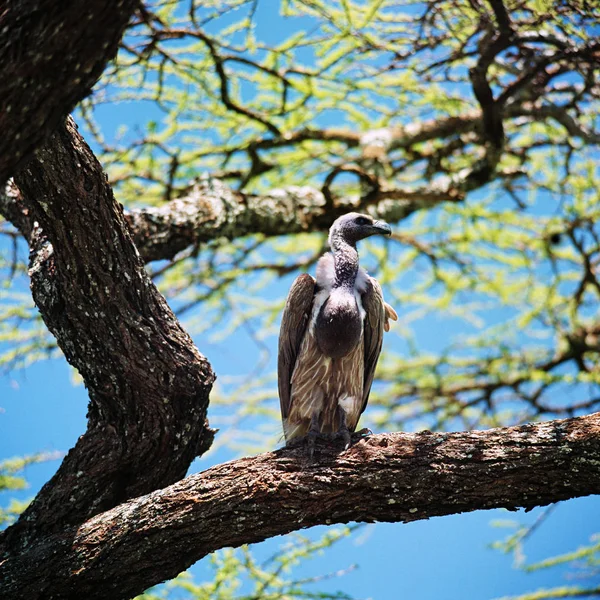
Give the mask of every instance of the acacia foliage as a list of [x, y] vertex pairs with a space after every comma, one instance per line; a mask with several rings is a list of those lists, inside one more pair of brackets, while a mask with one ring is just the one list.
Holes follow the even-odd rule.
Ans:
[[[189, 192], [192, 181], [220, 182], [247, 194], [264, 194], [290, 186], [308, 186], [322, 193], [325, 209], [347, 207], [384, 212], [391, 203], [415, 203], [389, 243], [366, 245], [362, 260], [379, 276], [387, 297], [401, 312], [400, 324], [388, 340], [365, 424], [377, 429], [448, 429], [485, 427], [593, 412], [600, 404], [597, 307], [600, 285], [596, 275], [599, 253], [597, 169], [598, 56], [598, 9], [586, 2], [506, 2], [284, 1], [277, 16], [267, 15], [266, 1], [147, 2], [124, 37], [118, 59], [78, 112], [119, 199], [126, 207], [161, 206]], [[229, 411], [243, 402], [218, 443], [255, 450], [280, 435], [271, 357], [284, 286], [279, 278], [313, 266], [324, 245], [323, 232], [275, 239], [258, 234], [192, 246], [151, 269], [160, 288], [193, 332], [224, 344], [242, 324], [259, 351], [255, 374], [240, 385], [222, 385], [211, 399]], [[0, 307], [1, 362], [8, 368], [57, 352], [18, 283], [25, 271], [17, 253], [5, 252], [2, 267], [12, 278]], [[149, 107], [149, 118], [115, 134], [106, 124], [101, 112], [118, 104]], [[256, 433], [256, 414], [271, 417]], [[444, 336], [430, 336], [432, 325]], [[3, 226], [4, 237], [15, 233]]]

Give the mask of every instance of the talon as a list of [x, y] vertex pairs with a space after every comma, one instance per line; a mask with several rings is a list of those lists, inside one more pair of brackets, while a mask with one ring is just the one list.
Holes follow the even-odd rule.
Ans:
[[338, 409], [339, 427], [338, 431], [334, 434], [334, 439], [342, 438], [344, 442], [344, 450], [346, 450], [350, 447], [351, 443], [351, 437], [349, 429], [347, 425], [346, 418], [347, 418], [345, 410], [340, 406], [338, 404]]
[[320, 424], [320, 413], [316, 411], [312, 414], [309, 431], [306, 436], [307, 446], [307, 450], [310, 461], [314, 456], [314, 452], [316, 441], [320, 434], [321, 425]]
[[318, 432], [310, 430], [306, 436], [307, 446], [307, 452], [310, 459], [312, 460], [314, 456], [314, 452], [316, 440], [318, 436]]
[[344, 446], [344, 450], [350, 449], [349, 448], [351, 444], [351, 436], [349, 431], [347, 427], [340, 432], [341, 436], [344, 441], [345, 445]]

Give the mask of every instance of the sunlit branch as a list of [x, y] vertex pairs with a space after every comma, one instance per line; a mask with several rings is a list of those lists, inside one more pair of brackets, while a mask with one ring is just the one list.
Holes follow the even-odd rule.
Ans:
[[456, 433], [379, 434], [360, 440], [345, 453], [327, 443], [317, 446], [318, 461], [309, 462], [302, 446], [225, 463], [150, 494], [128, 501], [77, 526], [38, 540], [17, 556], [9, 556], [0, 567], [0, 582], [9, 598], [16, 582], [9, 574], [19, 572], [19, 593], [26, 596], [40, 585], [48, 568], [55, 572], [53, 592], [56, 596], [66, 595], [66, 590], [76, 589], [90, 600], [126, 599], [157, 583], [175, 575], [205, 555], [225, 546], [238, 546], [310, 526], [355, 521], [406, 522], [479, 509], [533, 507], [600, 492], [600, 414], [518, 427]]

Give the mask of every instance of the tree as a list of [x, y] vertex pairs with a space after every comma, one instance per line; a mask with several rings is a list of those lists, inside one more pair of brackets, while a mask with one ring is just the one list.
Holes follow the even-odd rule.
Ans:
[[[150, 3], [137, 7], [114, 63], [79, 109], [80, 119], [98, 149], [96, 158], [70, 118], [59, 122], [87, 90], [109, 57], [134, 3], [116, 2], [108, 24], [92, 18], [84, 34], [70, 35], [79, 24], [76, 1], [66, 10], [51, 1], [11, 8], [0, 16], [4, 45], [3, 119], [9, 122], [1, 151], [3, 175], [15, 177], [0, 197], [0, 213], [15, 227], [1, 232], [27, 240], [32, 295], [47, 330], [34, 329], [35, 311], [21, 301], [2, 305], [2, 326], [13, 341], [5, 361], [31, 360], [56, 344], [85, 381], [90, 397], [88, 429], [20, 518], [0, 538], [2, 597], [126, 598], [173, 576], [209, 552], [317, 524], [375, 520], [405, 521], [490, 507], [531, 507], [599, 492], [600, 415], [593, 413], [598, 404], [598, 211], [595, 156], [600, 46], [593, 35], [600, 13], [586, 3], [444, 1], [426, 3], [283, 1], [282, 13], [307, 29], [264, 42], [258, 32], [258, 2]], [[177, 318], [201, 305], [204, 330], [231, 321], [268, 332], [282, 301], [258, 304], [248, 292], [272, 277], [312, 266], [323, 250], [323, 234], [335, 217], [351, 209], [365, 210], [401, 225], [389, 246], [370, 245], [365, 261], [376, 264], [388, 297], [401, 308], [405, 346], [396, 356], [388, 352], [378, 372], [379, 395], [370, 416], [376, 427], [397, 430], [428, 427], [434, 432], [375, 434], [346, 451], [323, 445], [316, 464], [308, 464], [301, 448], [280, 450], [224, 464], [184, 479], [191, 461], [211, 447], [215, 433], [205, 418], [215, 374]], [[121, 100], [152, 101], [157, 118], [121, 140], [105, 138], [95, 119], [101, 105]], [[419, 323], [438, 314], [460, 319], [462, 333], [434, 353], [419, 345]], [[45, 60], [63, 57], [63, 76], [49, 102], [38, 108], [37, 95], [14, 96], [32, 72], [37, 91], [48, 88]], [[271, 412], [276, 396], [261, 381], [232, 393]], [[54, 34], [36, 36], [27, 52], [18, 51], [19, 27]], [[9, 258], [2, 267], [17, 277], [26, 267]], [[93, 65], [83, 82], [78, 65]], [[14, 335], [27, 322], [29, 336]], [[233, 290], [247, 292], [232, 304]], [[163, 261], [149, 273], [144, 264]]]

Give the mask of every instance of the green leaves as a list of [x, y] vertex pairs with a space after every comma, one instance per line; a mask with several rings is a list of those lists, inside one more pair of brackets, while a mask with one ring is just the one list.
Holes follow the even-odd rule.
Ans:
[[494, 522], [496, 526], [515, 530], [504, 539], [493, 543], [492, 547], [506, 553], [513, 553], [516, 566], [527, 572], [532, 572], [549, 569], [566, 568], [571, 572], [571, 578], [577, 578], [578, 582], [574, 584], [539, 589], [533, 592], [500, 598], [496, 600], [543, 600], [557, 598], [580, 598], [595, 597], [600, 593], [600, 589], [595, 583], [598, 568], [600, 564], [600, 535], [593, 535], [587, 544], [583, 545], [572, 551], [566, 552], [531, 563], [527, 562], [526, 549], [526, 541], [554, 510], [559, 505], [553, 505], [542, 511], [532, 525], [526, 527], [515, 521]]
[[352, 600], [352, 597], [341, 592], [329, 593], [314, 591], [314, 585], [324, 580], [339, 577], [354, 569], [354, 565], [333, 573], [320, 573], [316, 576], [300, 578], [294, 575], [295, 569], [302, 563], [305, 570], [310, 561], [321, 555], [323, 551], [340, 542], [360, 526], [332, 528], [316, 539], [303, 535], [291, 534], [276, 553], [266, 559], [259, 559], [256, 553], [252, 552], [249, 546], [243, 546], [239, 549], [226, 549], [213, 554], [209, 560], [210, 579], [197, 583], [189, 573], [183, 573], [157, 591], [151, 590], [138, 597], [138, 600], [158, 600], [185, 590], [187, 597], [199, 600], [284, 600], [290, 598], [301, 600], [321, 599], [326, 600]]

